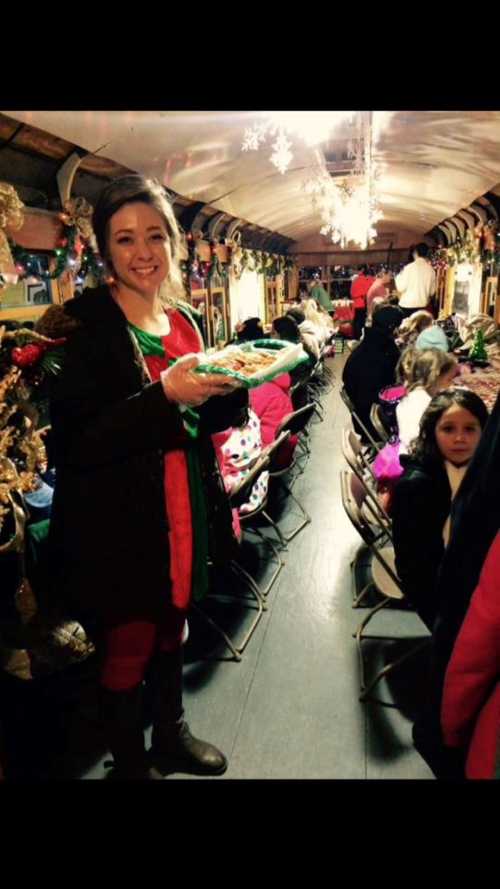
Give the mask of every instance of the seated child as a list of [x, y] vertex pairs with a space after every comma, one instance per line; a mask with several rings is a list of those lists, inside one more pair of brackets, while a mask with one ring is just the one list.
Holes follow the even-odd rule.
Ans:
[[[251, 408], [241, 410], [241, 424], [221, 432], [213, 434], [212, 438], [225, 487], [228, 494], [248, 474], [254, 463], [255, 459], [259, 457], [262, 452], [262, 442], [259, 418]], [[262, 504], [267, 494], [269, 473], [265, 470], [255, 482], [249, 501], [238, 508], [241, 514], [251, 512]], [[239, 523], [235, 521], [235, 516], [233, 511], [233, 524], [236, 534]]]
[[486, 406], [478, 396], [466, 389], [449, 389], [433, 397], [421, 419], [419, 437], [411, 444], [410, 455], [400, 458], [405, 472], [395, 486], [392, 505], [392, 524], [397, 573], [401, 580], [403, 592], [428, 628], [432, 630], [437, 612], [436, 590], [439, 567], [449, 540], [450, 524], [449, 518], [452, 502], [480, 439], [488, 417]]
[[417, 353], [413, 360], [412, 355], [408, 357], [406, 386], [408, 394], [400, 402], [396, 408], [399, 438], [401, 446], [400, 453], [407, 453], [412, 440], [416, 439], [419, 433], [420, 420], [434, 395], [450, 386], [456, 374], [457, 362], [453, 356], [436, 349], [428, 349]]
[[[286, 416], [295, 410], [290, 395], [291, 378], [289, 374], [284, 374], [249, 391], [250, 405], [260, 419], [262, 443], [266, 446], [274, 441], [277, 429]], [[277, 463], [281, 469], [290, 464], [297, 442], [297, 435], [291, 435], [281, 447], [278, 454]]]

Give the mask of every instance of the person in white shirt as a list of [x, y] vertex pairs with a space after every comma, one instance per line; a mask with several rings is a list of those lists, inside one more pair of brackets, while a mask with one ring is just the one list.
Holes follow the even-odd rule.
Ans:
[[434, 270], [427, 259], [429, 252], [429, 246], [423, 242], [415, 246], [413, 253], [414, 261], [405, 266], [403, 270], [396, 276], [395, 282], [396, 288], [400, 295], [399, 306], [403, 311], [406, 317], [419, 309], [425, 309], [429, 306], [431, 299], [436, 290], [436, 276]]
[[456, 374], [457, 362], [454, 356], [437, 349], [430, 349], [417, 352], [415, 358], [410, 366], [406, 384], [408, 394], [401, 400], [396, 409], [396, 415], [399, 433], [400, 447], [400, 454], [408, 453], [412, 441], [418, 437], [420, 429], [420, 421], [433, 396], [450, 386]]

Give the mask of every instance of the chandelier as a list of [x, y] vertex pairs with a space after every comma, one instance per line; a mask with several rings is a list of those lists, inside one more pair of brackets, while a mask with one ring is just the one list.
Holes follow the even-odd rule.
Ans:
[[266, 112], [264, 120], [245, 130], [242, 146], [242, 151], [258, 150], [268, 139], [273, 140], [272, 145], [271, 161], [282, 175], [286, 172], [293, 158], [291, 136], [299, 137], [310, 147], [325, 141], [330, 137], [332, 130], [341, 122], [351, 119], [355, 112], [335, 111], [323, 111], [319, 112], [307, 111], [288, 111], [286, 112]]
[[351, 163], [350, 171], [346, 176], [334, 181], [328, 172], [323, 160], [314, 173], [304, 184], [305, 191], [312, 195], [314, 208], [320, 212], [322, 221], [321, 234], [330, 235], [333, 242], [343, 248], [351, 242], [365, 249], [376, 237], [376, 223], [384, 216], [377, 203], [376, 192], [377, 169], [373, 159], [373, 134], [377, 138], [390, 115], [383, 113], [373, 113], [346, 111], [262, 112], [263, 119], [245, 130], [241, 151], [257, 151], [268, 142], [271, 146], [270, 162], [283, 174], [287, 171], [293, 159], [293, 140], [301, 139], [310, 147], [329, 140], [332, 136], [332, 132], [340, 123], [349, 124], [351, 131], [347, 144], [347, 156]]
[[324, 235], [330, 235], [333, 243], [338, 244], [343, 248], [349, 243], [353, 243], [365, 250], [377, 235], [375, 225], [384, 216], [377, 203], [376, 192], [376, 182], [378, 171], [373, 160], [373, 137], [370, 117], [358, 114], [354, 122], [354, 133], [348, 142], [347, 151], [348, 157], [352, 162], [351, 170], [347, 176], [336, 182], [331, 177], [324, 166], [319, 167], [314, 175], [304, 183], [305, 191], [312, 194], [314, 209], [319, 210], [323, 223], [320, 233]]

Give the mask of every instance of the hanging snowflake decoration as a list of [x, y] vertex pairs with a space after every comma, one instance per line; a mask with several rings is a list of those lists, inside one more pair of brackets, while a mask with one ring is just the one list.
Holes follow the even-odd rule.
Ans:
[[266, 139], [267, 124], [257, 124], [252, 127], [245, 129], [244, 138], [242, 145], [242, 151], [258, 150], [260, 146]]

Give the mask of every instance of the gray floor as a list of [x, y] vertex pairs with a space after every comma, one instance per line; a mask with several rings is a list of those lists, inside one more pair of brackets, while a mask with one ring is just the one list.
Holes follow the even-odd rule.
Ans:
[[[294, 491], [312, 516], [312, 522], [289, 545], [285, 566], [269, 597], [269, 605], [239, 664], [230, 660], [189, 662], [185, 668], [185, 705], [192, 732], [217, 744], [229, 758], [229, 770], [221, 779], [430, 779], [434, 777], [411, 744], [411, 720], [402, 710], [358, 703], [359, 669], [356, 646], [351, 634], [363, 617], [363, 610], [353, 610], [350, 563], [359, 548], [360, 540], [343, 512], [339, 489], [339, 470], [346, 467], [340, 449], [341, 430], [349, 418], [337, 390], [345, 355], [329, 361], [338, 379], [333, 391], [323, 399], [326, 420], [313, 426], [312, 454], [304, 474], [295, 482]], [[397, 629], [403, 635], [424, 635], [424, 628], [414, 614], [404, 610], [378, 614], [375, 632]], [[415, 690], [415, 675], [409, 675], [396, 689], [398, 702], [403, 708]], [[104, 774], [102, 761], [82, 777], [97, 778]], [[381, 694], [390, 701], [394, 689], [381, 682]], [[186, 778], [178, 773], [166, 780]]]

